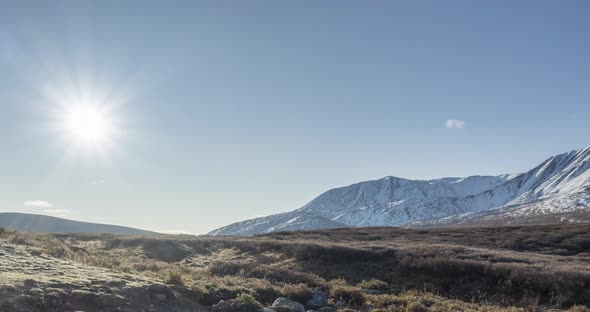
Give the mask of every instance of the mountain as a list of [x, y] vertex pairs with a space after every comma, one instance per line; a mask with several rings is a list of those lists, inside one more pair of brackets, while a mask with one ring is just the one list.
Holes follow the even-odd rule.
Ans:
[[70, 233], [74, 232], [89, 233], [106, 233], [129, 234], [155, 234], [153, 232], [127, 227], [111, 225], [83, 222], [42, 215], [18, 213], [0, 213], [0, 227], [6, 228], [23, 232], [36, 232], [59, 233]]
[[536, 167], [524, 173], [493, 176], [474, 176], [462, 178], [444, 178], [432, 180], [412, 180], [394, 177], [387, 177], [377, 180], [363, 182], [330, 190], [322, 194], [304, 206], [294, 211], [238, 222], [210, 232], [209, 235], [249, 235], [281, 231], [340, 227], [381, 226], [439, 226], [479, 224], [527, 223], [536, 220], [571, 222], [589, 220], [586, 216], [590, 216], [590, 147], [551, 157]]

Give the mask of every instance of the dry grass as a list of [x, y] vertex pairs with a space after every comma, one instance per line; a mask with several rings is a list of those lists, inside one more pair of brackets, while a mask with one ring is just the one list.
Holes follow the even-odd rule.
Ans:
[[0, 237], [14, 243], [27, 245], [42, 253], [83, 263], [157, 278], [167, 283], [190, 286], [199, 296], [203, 304], [208, 305], [240, 296], [250, 296], [262, 304], [269, 304], [280, 295], [302, 302], [309, 298], [314, 287], [329, 291], [331, 303], [357, 308], [372, 304], [377, 310], [405, 311], [483, 311], [523, 308], [530, 310], [540, 307], [569, 308], [579, 310], [590, 304], [590, 225], [572, 225], [567, 226], [547, 226], [413, 230], [390, 228], [343, 229], [273, 234], [255, 237], [231, 238], [157, 235], [151, 236], [77, 234], [61, 234], [51, 235], [4, 232]]

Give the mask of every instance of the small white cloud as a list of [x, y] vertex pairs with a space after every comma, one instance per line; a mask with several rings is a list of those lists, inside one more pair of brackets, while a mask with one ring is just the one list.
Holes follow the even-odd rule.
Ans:
[[30, 201], [25, 201], [24, 204], [26, 206], [40, 208], [49, 208], [53, 207], [53, 204], [49, 202], [40, 200], [28, 200]]
[[95, 179], [90, 182], [91, 185], [101, 185], [105, 184], [106, 181], [103, 179]]
[[463, 120], [449, 119], [450, 120], [446, 120], [446, 128], [449, 129], [460, 129], [464, 127], [465, 123]]
[[46, 209], [42, 211], [46, 213], [53, 214], [64, 215], [69, 213], [72, 211], [65, 209]]

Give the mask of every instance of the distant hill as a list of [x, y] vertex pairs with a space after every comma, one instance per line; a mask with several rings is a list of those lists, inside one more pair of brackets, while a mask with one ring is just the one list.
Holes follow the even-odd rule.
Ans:
[[58, 233], [73, 233], [77, 232], [84, 233], [105, 233], [128, 234], [153, 234], [154, 232], [144, 230], [121, 226], [83, 222], [42, 215], [19, 213], [0, 213], [0, 227], [6, 228], [23, 232], [35, 232]]

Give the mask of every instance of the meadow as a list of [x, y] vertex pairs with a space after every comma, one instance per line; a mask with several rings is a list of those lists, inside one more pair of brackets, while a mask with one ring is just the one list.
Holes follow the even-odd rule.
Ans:
[[268, 306], [279, 296], [306, 303], [317, 290], [328, 294], [330, 307], [338, 310], [409, 311], [464, 311], [545, 310], [552, 309], [586, 311], [590, 303], [590, 224], [556, 225], [442, 229], [352, 228], [298, 232], [276, 233], [252, 237], [215, 237], [203, 236], [80, 234], [38, 234], [3, 231], [1, 239], [12, 244], [25, 245], [33, 255], [45, 255], [82, 264], [145, 277], [189, 290], [202, 306], [212, 306], [223, 300], [250, 298], [258, 306]]

